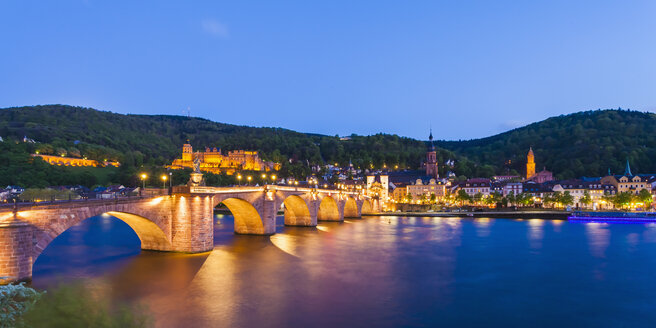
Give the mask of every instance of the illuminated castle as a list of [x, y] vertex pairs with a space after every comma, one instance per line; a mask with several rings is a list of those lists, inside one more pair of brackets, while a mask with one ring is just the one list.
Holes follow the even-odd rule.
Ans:
[[206, 172], [218, 174], [223, 173], [231, 175], [240, 170], [263, 171], [280, 170], [280, 163], [266, 162], [259, 158], [257, 151], [246, 151], [242, 150], [228, 151], [227, 155], [223, 155], [221, 149], [213, 148], [205, 148], [205, 152], [194, 152], [191, 144], [187, 143], [182, 146], [182, 158], [174, 160], [170, 168], [175, 169], [193, 168], [195, 158], [198, 158], [200, 162], [200, 170]]

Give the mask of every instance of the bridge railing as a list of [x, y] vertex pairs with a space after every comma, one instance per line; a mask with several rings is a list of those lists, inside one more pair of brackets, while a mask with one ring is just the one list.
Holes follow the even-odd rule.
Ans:
[[133, 195], [129, 194], [125, 195], [119, 195], [117, 194], [112, 197], [95, 198], [89, 197], [85, 197], [65, 199], [55, 199], [39, 201], [20, 201], [16, 199], [5, 203], [0, 203], [0, 209], [5, 208], [12, 208], [41, 206], [66, 204], [73, 203], [77, 204], [84, 203], [103, 203], [121, 200], [131, 200], [146, 199], [158, 196], [164, 195], [167, 193], [156, 192], [150, 191], [152, 192], [142, 192], [141, 196], [140, 194]]
[[274, 185], [266, 184], [268, 185], [256, 186], [238, 186], [222, 187], [200, 186], [174, 186], [172, 189], [173, 193], [191, 193], [210, 194], [233, 193], [260, 192], [266, 190], [277, 191], [285, 191], [309, 193], [311, 192], [335, 194], [341, 194], [355, 196], [360, 195], [365, 196], [362, 192], [339, 190], [341, 189], [328, 189], [305, 187], [278, 185]]

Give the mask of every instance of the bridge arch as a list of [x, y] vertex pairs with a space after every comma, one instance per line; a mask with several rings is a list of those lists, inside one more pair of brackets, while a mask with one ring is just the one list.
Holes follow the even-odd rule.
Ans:
[[355, 199], [351, 197], [348, 197], [344, 205], [344, 217], [347, 218], [355, 218], [360, 217], [359, 213], [358, 212], [358, 207], [357, 203]]
[[157, 250], [171, 250], [172, 248], [171, 242], [164, 231], [159, 226], [149, 219], [138, 215], [122, 212], [110, 211], [105, 214], [118, 218], [127, 224], [135, 231], [141, 242], [142, 249]]
[[313, 224], [312, 219], [308, 205], [304, 199], [297, 195], [290, 195], [284, 199], [283, 203], [285, 207], [284, 216], [284, 225], [301, 226], [312, 226]]
[[323, 221], [340, 221], [340, 212], [339, 207], [337, 201], [333, 197], [329, 196], [324, 196], [321, 200], [319, 207], [318, 214], [318, 220]]
[[361, 209], [361, 214], [369, 214], [373, 213], [373, 207], [370, 200], [364, 198]]
[[234, 231], [238, 234], [266, 234], [262, 219], [257, 209], [249, 202], [240, 198], [233, 197], [221, 200], [221, 201], [231, 212], [234, 218]]
[[90, 212], [86, 211], [78, 213], [74, 210], [73, 214], [68, 215], [69, 220], [46, 220], [50, 223], [46, 226], [38, 227], [34, 234], [36, 244], [34, 249], [32, 265], [38, 258], [53, 240], [63, 233], [71, 228], [92, 217], [102, 215], [112, 216], [126, 223], [137, 235], [141, 242], [141, 249], [163, 251], [170, 251], [173, 247], [170, 239], [162, 228], [150, 219], [143, 216], [127, 212], [111, 211], [96, 211]]

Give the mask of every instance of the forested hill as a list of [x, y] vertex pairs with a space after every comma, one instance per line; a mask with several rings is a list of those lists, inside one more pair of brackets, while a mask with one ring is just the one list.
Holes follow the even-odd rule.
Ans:
[[[485, 138], [466, 141], [440, 141], [435, 144], [464, 156], [475, 162], [490, 164], [496, 167], [506, 167], [523, 173], [529, 147], [533, 147], [537, 170], [541, 170], [544, 166], [561, 178], [571, 178], [585, 176], [598, 176], [606, 174], [609, 168], [613, 173], [622, 173], [627, 157], [630, 161], [633, 173], [656, 173], [656, 114], [622, 110], [595, 110], [554, 117], [500, 134]], [[505, 164], [508, 160], [512, 161], [510, 165]]]
[[62, 105], [44, 105], [0, 109], [0, 137], [22, 138], [26, 136], [46, 145], [43, 153], [65, 151], [70, 154], [87, 156], [93, 159], [112, 158], [129, 165], [140, 165], [144, 163], [159, 165], [167, 163], [180, 156], [182, 144], [188, 139], [195, 148], [218, 147], [225, 151], [237, 149], [258, 150], [264, 159], [284, 163], [291, 159], [313, 163], [331, 162], [348, 163], [351, 158], [354, 164], [363, 167], [389, 165], [417, 167], [426, 152], [425, 142], [393, 135], [380, 134], [372, 136], [352, 136], [350, 140], [341, 140], [335, 136], [312, 135], [279, 128], [258, 128], [218, 123], [199, 118], [161, 115], [125, 115], [85, 108]]
[[[70, 156], [86, 156], [92, 159], [116, 159], [124, 163], [126, 174], [131, 174], [130, 167], [155, 166], [169, 163], [180, 155], [181, 146], [188, 138], [194, 147], [219, 147], [225, 151], [236, 149], [258, 150], [264, 159], [283, 163], [283, 171], [301, 177], [309, 172], [307, 163], [348, 163], [351, 159], [355, 165], [364, 168], [372, 166], [379, 168], [384, 165], [417, 168], [425, 157], [426, 145], [424, 141], [384, 134], [369, 136], [351, 136], [349, 140], [342, 140], [338, 137], [301, 133], [279, 128], [259, 128], [217, 123], [205, 119], [160, 115], [125, 115], [85, 108], [60, 105], [47, 105], [0, 109], [0, 137], [18, 139], [26, 136], [37, 141], [33, 148], [39, 147], [42, 153], [66, 153]], [[456, 159], [455, 167], [440, 167], [440, 175], [451, 169], [459, 176], [474, 177], [488, 177], [495, 174], [524, 174], [527, 149], [533, 146], [538, 170], [545, 166], [560, 178], [604, 175], [610, 169], [614, 172], [622, 172], [626, 158], [630, 159], [634, 173], [656, 173], [656, 114], [619, 110], [597, 110], [555, 117], [491, 137], [466, 141], [437, 141], [438, 159], [441, 164], [447, 159]], [[5, 152], [13, 149], [5, 143]]]

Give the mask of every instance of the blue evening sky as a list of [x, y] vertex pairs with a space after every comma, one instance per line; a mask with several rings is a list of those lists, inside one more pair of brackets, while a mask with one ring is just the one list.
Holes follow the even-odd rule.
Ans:
[[592, 109], [621, 107], [644, 111], [656, 111], [656, 1], [229, 1], [0, 1], [0, 107], [57, 103], [84, 106], [121, 113], [164, 114], [182, 115], [189, 106], [192, 115], [228, 123], [256, 126], [278, 126], [295, 130], [333, 135], [388, 133], [426, 139], [430, 124], [437, 139], [466, 139], [487, 136], [551, 116]]

